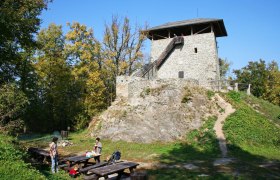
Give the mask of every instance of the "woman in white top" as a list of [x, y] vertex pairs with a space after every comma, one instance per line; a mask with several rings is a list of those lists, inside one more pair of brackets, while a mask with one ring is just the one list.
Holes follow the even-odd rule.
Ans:
[[94, 157], [94, 158], [97, 163], [100, 163], [100, 157], [102, 149], [102, 142], [101, 144], [100, 139], [98, 136], [96, 139], [96, 142], [94, 146], [94, 152], [99, 155]]
[[52, 165], [51, 167], [52, 173], [58, 172], [58, 158], [57, 143], [58, 139], [57, 137], [53, 137], [52, 143], [50, 145], [50, 154]]

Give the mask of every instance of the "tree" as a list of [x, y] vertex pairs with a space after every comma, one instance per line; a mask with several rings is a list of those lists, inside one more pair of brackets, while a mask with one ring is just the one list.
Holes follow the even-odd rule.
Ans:
[[0, 87], [0, 130], [11, 134], [14, 134], [21, 130], [22, 130], [23, 125], [23, 121], [21, 118], [26, 109], [27, 103], [28, 105], [28, 100], [24, 93], [14, 84], [5, 84]]
[[114, 78], [119, 75], [125, 75], [123, 74], [130, 75], [135, 70], [135, 66], [139, 60], [143, 58], [142, 50], [144, 41], [147, 37], [141, 32], [141, 28], [136, 26], [134, 32], [132, 32], [130, 22], [129, 24], [129, 20], [126, 16], [122, 24], [117, 16], [113, 16], [111, 25], [105, 25], [105, 30], [103, 43], [104, 47], [104, 55], [107, 62], [107, 66], [113, 73]]
[[230, 69], [230, 65], [231, 65], [229, 61], [227, 59], [223, 59], [219, 58], [220, 72], [221, 81], [222, 80], [226, 80], [227, 76], [227, 72], [228, 73]]
[[[239, 70], [234, 70], [234, 72], [237, 78], [236, 77], [236, 81], [239, 83], [242, 83], [246, 85], [251, 84], [252, 86], [251, 90], [253, 95], [257, 97], [258, 97], [262, 96], [265, 92], [265, 85], [267, 82], [268, 71], [267, 70], [265, 61], [260, 59], [259, 61], [254, 62], [250, 61], [248, 65]], [[245, 90], [247, 87], [242, 86]]]
[[143, 62], [143, 55], [142, 51], [144, 42], [146, 38], [145, 34], [141, 33], [142, 28], [136, 25], [134, 30], [132, 30], [129, 20], [126, 16], [122, 22], [117, 16], [113, 16], [111, 24], [105, 24], [105, 29], [103, 41], [102, 46], [102, 56], [104, 60], [103, 74], [107, 77], [103, 78], [106, 79], [105, 83], [106, 87], [106, 91], [107, 97], [111, 98], [107, 99], [109, 105], [115, 97], [116, 83], [116, 77], [120, 75], [130, 75], [138, 68], [142, 66]]
[[38, 16], [40, 15], [41, 11], [47, 7], [47, 0], [1, 0], [0, 3], [0, 67], [0, 85], [5, 83], [14, 81], [17, 77], [19, 72], [18, 71], [20, 65], [22, 65], [20, 55], [21, 52], [26, 50], [27, 48], [31, 48], [35, 47], [34, 34], [39, 30], [40, 20]]
[[265, 92], [262, 96], [262, 98], [271, 102], [277, 105], [280, 105], [280, 73], [278, 65], [276, 61], [271, 61], [273, 62], [269, 63], [267, 68], [268, 72], [267, 83], [263, 86], [265, 86]]
[[68, 24], [70, 31], [66, 34], [66, 38], [67, 42], [66, 47], [67, 56], [69, 60], [72, 65], [72, 73], [75, 79], [74, 83], [79, 92], [78, 97], [79, 103], [81, 107], [81, 111], [75, 119], [77, 120], [77, 128], [85, 127], [88, 123], [91, 117], [95, 115], [106, 107], [106, 94], [105, 96], [106, 88], [104, 83], [105, 77], [103, 71], [103, 67], [104, 63], [101, 57], [101, 46], [99, 42], [94, 38], [92, 29], [88, 29], [85, 25], [83, 25], [76, 22], [72, 24]]
[[235, 81], [239, 83], [243, 83], [247, 85], [250, 84], [252, 85], [252, 94], [258, 97], [260, 97], [273, 103], [277, 105], [280, 105], [280, 73], [278, 65], [276, 61], [273, 61], [267, 65], [266, 64], [264, 60], [260, 60], [255, 62], [251, 62], [246, 66], [239, 70], [233, 70], [236, 75], [236, 78], [237, 77]]
[[40, 114], [37, 119], [43, 118], [38, 122], [34, 122], [29, 124], [37, 124], [42, 123], [43, 127], [47, 130], [53, 129], [64, 129], [71, 123], [71, 119], [73, 115], [72, 109], [75, 107], [74, 102], [71, 97], [72, 87], [72, 82], [73, 80], [70, 67], [66, 60], [64, 53], [64, 49], [65, 39], [62, 32], [62, 27], [54, 24], [50, 24], [48, 28], [40, 31], [38, 35], [38, 41], [39, 47], [37, 55], [37, 59], [34, 65], [36, 69], [36, 73], [38, 76], [38, 93], [37, 109], [41, 110]]

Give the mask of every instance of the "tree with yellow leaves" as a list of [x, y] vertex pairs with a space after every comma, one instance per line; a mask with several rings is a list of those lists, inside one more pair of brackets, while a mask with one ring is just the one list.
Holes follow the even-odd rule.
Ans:
[[126, 16], [122, 24], [117, 16], [112, 16], [112, 23], [109, 25], [105, 24], [105, 30], [103, 42], [104, 47], [103, 48], [103, 53], [108, 69], [112, 72], [114, 77], [121, 75], [131, 75], [135, 69], [137, 64], [142, 60], [143, 56], [142, 50], [144, 41], [147, 37], [140, 31], [143, 30], [136, 25], [134, 32], [132, 29], [129, 20]]
[[123, 23], [118, 16], [113, 16], [111, 24], [105, 24], [105, 29], [102, 46], [103, 68], [103, 73], [105, 77], [106, 81], [105, 81], [107, 89], [106, 94], [111, 98], [107, 100], [109, 105], [115, 97], [116, 81], [116, 76], [123, 75], [131, 75], [135, 70], [143, 65], [143, 54], [142, 50], [146, 36], [141, 32], [142, 28], [136, 25], [134, 31], [127, 17], [124, 18]]
[[268, 64], [268, 69], [267, 67], [268, 73], [268, 79], [266, 83], [265, 82], [265, 87], [266, 91], [265, 92], [261, 97], [275, 104], [280, 106], [280, 73], [278, 65], [276, 61], [272, 61], [272, 62]]
[[81, 25], [80, 23], [75, 22], [72, 24], [68, 23], [70, 30], [66, 35], [66, 39], [68, 43], [65, 45], [67, 57], [73, 67], [72, 70], [72, 74], [75, 80], [74, 82], [76, 86], [79, 90], [79, 100], [82, 107], [82, 112], [76, 117], [77, 121], [77, 127], [80, 128], [84, 127], [87, 124], [91, 117], [95, 115], [106, 107], [105, 98], [105, 94], [106, 90], [101, 74], [103, 63], [101, 57], [101, 47], [98, 41], [94, 38], [92, 29], [88, 29], [85, 25]]
[[[63, 37], [62, 27], [54, 24], [50, 24], [49, 27], [40, 31], [37, 38], [38, 40], [39, 48], [37, 52], [37, 57], [34, 63], [35, 71], [38, 77], [37, 86], [37, 98], [36, 105], [33, 105], [35, 109], [38, 109], [38, 113], [34, 112], [33, 116], [36, 117], [31, 124], [40, 128], [45, 128], [45, 131], [53, 130], [58, 129], [65, 129], [71, 123], [73, 114], [71, 114], [76, 112], [73, 110], [75, 101], [72, 97], [72, 79], [71, 70], [69, 65], [66, 61], [64, 51], [65, 38]], [[35, 125], [35, 121], [37, 121]]]

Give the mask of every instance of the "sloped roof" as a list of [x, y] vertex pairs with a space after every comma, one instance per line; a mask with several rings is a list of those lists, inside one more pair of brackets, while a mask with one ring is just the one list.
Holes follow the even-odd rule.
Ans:
[[153, 32], [177, 28], [183, 28], [189, 26], [196, 26], [208, 24], [213, 24], [215, 33], [217, 37], [227, 36], [227, 32], [224, 25], [223, 19], [205, 18], [197, 18], [199, 19], [181, 20], [183, 21], [170, 22], [157, 26], [150, 28], [143, 32], [148, 32], [149, 34], [153, 34]]

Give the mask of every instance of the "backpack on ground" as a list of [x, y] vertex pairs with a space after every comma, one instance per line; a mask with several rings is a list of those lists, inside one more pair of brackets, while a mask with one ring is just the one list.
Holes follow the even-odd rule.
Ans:
[[120, 151], [117, 151], [113, 152], [113, 153], [108, 161], [108, 164], [114, 163], [119, 160], [120, 160], [121, 156], [121, 152]]

